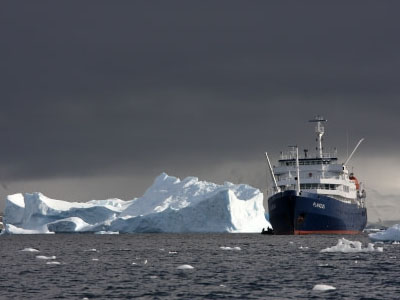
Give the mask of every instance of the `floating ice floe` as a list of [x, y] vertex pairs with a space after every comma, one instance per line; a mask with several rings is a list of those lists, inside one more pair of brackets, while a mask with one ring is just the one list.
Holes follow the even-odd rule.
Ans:
[[372, 233], [369, 234], [369, 238], [374, 241], [400, 241], [400, 224], [396, 224], [391, 227], [383, 231]]
[[62, 263], [55, 261], [49, 261], [51, 262], [46, 262], [47, 265], [59, 265]]
[[340, 240], [339, 238], [337, 245], [335, 246], [324, 249], [323, 249], [319, 252], [342, 252], [346, 253], [365, 252], [383, 252], [383, 248], [382, 247], [378, 247], [374, 248], [374, 244], [372, 243], [368, 243], [368, 246], [365, 248], [362, 247], [362, 243], [358, 241], [354, 241], [346, 240], [345, 238], [341, 238]]
[[231, 247], [227, 246], [229, 247], [221, 246], [220, 249], [223, 250], [234, 250], [239, 251], [242, 249], [239, 247]]
[[244, 184], [234, 184], [227, 182], [223, 185], [198, 180], [194, 177], [188, 177], [183, 180], [163, 173], [155, 179], [153, 184], [142, 197], [127, 201], [118, 199], [94, 200], [87, 202], [71, 202], [51, 199], [40, 193], [26, 194], [16, 194], [7, 196], [4, 214], [5, 232], [13, 234], [24, 234], [66, 232], [90, 232], [104, 234], [117, 233], [148, 232], [261, 232], [261, 228], [271, 228], [270, 224], [265, 218], [265, 211], [263, 205], [263, 195], [260, 190]]
[[322, 284], [316, 284], [313, 288], [312, 290], [317, 291], [324, 291], [335, 290], [337, 289], [333, 286]]
[[26, 252], [41, 252], [39, 250], [32, 248], [25, 248], [19, 251]]
[[194, 269], [194, 267], [190, 265], [186, 264], [182, 265], [181, 265], [176, 268], [182, 270]]
[[56, 256], [36, 256], [37, 259], [48, 260], [52, 260], [56, 259]]

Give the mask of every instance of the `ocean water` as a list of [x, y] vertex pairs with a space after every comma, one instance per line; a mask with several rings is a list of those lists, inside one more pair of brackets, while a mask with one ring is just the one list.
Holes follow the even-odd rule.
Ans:
[[[351, 253], [319, 253], [322, 249], [336, 245], [340, 236], [272, 236], [257, 234], [129, 234], [121, 235], [58, 234], [54, 235], [24, 235], [0, 236], [0, 273], [0, 299], [120, 299], [133, 298], [156, 299], [216, 299], [220, 298], [239, 299], [394, 299], [400, 298], [400, 245], [383, 244], [383, 252]], [[316, 283], [334, 286], [337, 290], [323, 291], [312, 291]], [[346, 239], [362, 241], [365, 247], [369, 240], [366, 235], [346, 236]], [[20, 251], [27, 247], [36, 249], [41, 252]], [[190, 265], [194, 269], [178, 269], [183, 265]]]

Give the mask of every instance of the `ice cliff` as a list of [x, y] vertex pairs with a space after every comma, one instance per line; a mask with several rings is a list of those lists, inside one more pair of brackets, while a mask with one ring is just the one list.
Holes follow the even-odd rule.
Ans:
[[263, 195], [259, 190], [244, 184], [236, 185], [228, 182], [222, 185], [201, 181], [194, 177], [188, 177], [183, 180], [163, 173], [155, 179], [153, 184], [142, 197], [127, 201], [118, 199], [94, 200], [85, 203], [79, 202], [70, 202], [51, 199], [40, 193], [11, 195], [7, 197], [4, 220], [6, 232], [11, 233], [28, 233], [81, 232], [118, 231], [123, 233], [138, 232], [261, 232], [262, 228], [272, 227], [264, 217]]

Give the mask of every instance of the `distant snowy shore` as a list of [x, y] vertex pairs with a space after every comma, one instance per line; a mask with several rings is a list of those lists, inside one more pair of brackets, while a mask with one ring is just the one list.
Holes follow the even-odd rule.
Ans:
[[261, 232], [262, 228], [272, 227], [265, 217], [265, 212], [263, 206], [263, 194], [257, 189], [244, 184], [237, 185], [227, 182], [223, 186], [204, 181], [200, 181], [194, 177], [188, 177], [183, 180], [163, 173], [155, 179], [153, 184], [142, 197], [127, 201], [118, 199], [94, 200], [85, 203], [79, 202], [72, 202], [50, 199], [40, 193], [28, 194], [16, 194], [7, 196], [4, 219], [6, 233], [17, 234], [51, 233], [64, 232], [119, 232], [123, 233], [144, 232]]

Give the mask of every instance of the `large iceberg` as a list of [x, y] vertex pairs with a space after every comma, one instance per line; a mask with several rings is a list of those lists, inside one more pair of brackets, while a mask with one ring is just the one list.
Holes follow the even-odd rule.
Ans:
[[202, 181], [194, 177], [188, 177], [183, 180], [163, 173], [155, 179], [153, 184], [142, 197], [127, 201], [118, 199], [94, 200], [85, 203], [63, 201], [51, 199], [40, 193], [11, 195], [7, 197], [4, 219], [6, 232], [27, 234], [35, 233], [74, 232], [98, 232], [102, 231], [127, 233], [134, 232], [261, 232], [262, 228], [272, 227], [266, 219], [263, 204], [263, 194], [257, 189], [245, 184], [234, 184], [227, 182], [223, 185]]

